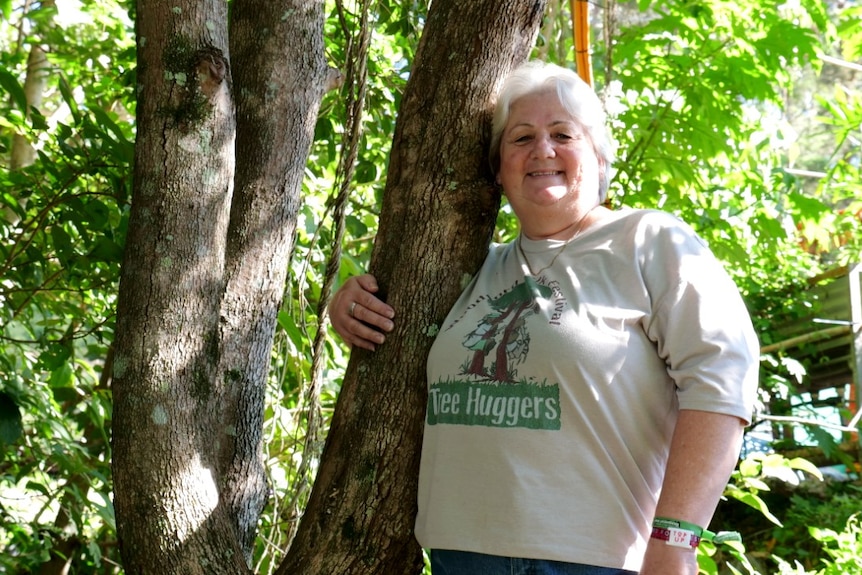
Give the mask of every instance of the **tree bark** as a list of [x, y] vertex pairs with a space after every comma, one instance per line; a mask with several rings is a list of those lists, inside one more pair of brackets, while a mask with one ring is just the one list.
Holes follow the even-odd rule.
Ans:
[[151, 0], [139, 0], [137, 9], [138, 97], [133, 198], [119, 293], [114, 370], [113, 469], [117, 528], [125, 570], [129, 574], [188, 574], [241, 573], [247, 569], [230, 520], [218, 504], [218, 410], [212, 408], [219, 396], [214, 387], [218, 354], [219, 308], [223, 292], [225, 247], [234, 165], [235, 122], [231, 92], [227, 30], [227, 3], [222, 0], [180, 0], [168, 3]]
[[266, 383], [278, 311], [283, 298], [305, 167], [313, 138], [318, 111], [329, 77], [324, 52], [323, 32], [324, 20], [323, 3], [318, 0], [236, 0], [232, 6], [230, 36], [234, 81], [237, 88], [237, 165], [226, 257], [226, 290], [221, 309], [221, 361], [217, 375], [223, 395], [219, 403], [226, 407], [221, 428], [228, 431], [222, 437], [220, 502], [235, 524], [246, 559], [250, 560], [259, 516], [265, 502], [267, 489], [262, 458], [262, 433]]
[[422, 571], [420, 550], [413, 534], [416, 505], [417, 475], [426, 398], [425, 361], [436, 332], [464, 286], [485, 258], [500, 200], [487, 160], [491, 99], [499, 80], [516, 64], [528, 57], [543, 14], [544, 0], [434, 0], [399, 114], [379, 228], [370, 271], [377, 276], [382, 292], [397, 311], [395, 330], [374, 354], [357, 350], [351, 357], [310, 501], [290, 551], [276, 573], [280, 575], [319, 574], [414, 574]]

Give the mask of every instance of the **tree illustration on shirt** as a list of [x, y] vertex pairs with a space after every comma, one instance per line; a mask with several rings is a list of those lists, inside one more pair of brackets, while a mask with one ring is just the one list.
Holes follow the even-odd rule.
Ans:
[[[462, 344], [474, 352], [466, 373], [483, 377], [487, 377], [499, 382], [514, 383], [516, 374], [515, 370], [510, 371], [509, 364], [520, 363], [526, 359], [529, 348], [529, 332], [525, 329], [525, 318], [539, 311], [539, 298], [547, 299], [551, 297], [552, 291], [550, 287], [536, 283], [532, 278], [526, 278], [524, 282], [516, 284], [511, 290], [488, 302], [492, 311], [484, 317], [474, 330], [467, 334]], [[493, 351], [495, 360], [490, 368], [486, 368], [485, 363]]]

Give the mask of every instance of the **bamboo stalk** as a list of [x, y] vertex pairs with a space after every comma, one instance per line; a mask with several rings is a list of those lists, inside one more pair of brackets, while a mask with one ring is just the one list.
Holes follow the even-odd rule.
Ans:
[[[845, 432], [857, 432], [858, 428], [855, 426], [835, 424], [819, 420], [815, 420], [791, 416], [780, 416], [765, 414], [757, 414], [757, 418], [764, 420], [797, 424], [801, 425], [825, 428]], [[855, 422], [858, 424], [858, 420]]]
[[828, 328], [811, 332], [772, 344], [761, 347], [761, 353], [771, 353], [777, 351], [781, 351], [785, 349], [814, 341], [817, 341], [851, 333], [851, 326], [846, 325], [836, 327]]
[[576, 69], [579, 75], [589, 86], [593, 86], [591, 59], [589, 22], [589, 7], [588, 0], [570, 0], [573, 22], [573, 38], [574, 44]]

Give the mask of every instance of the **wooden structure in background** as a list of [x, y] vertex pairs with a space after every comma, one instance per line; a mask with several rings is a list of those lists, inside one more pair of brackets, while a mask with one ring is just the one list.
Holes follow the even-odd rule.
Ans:
[[[857, 429], [860, 421], [862, 400], [862, 263], [836, 269], [813, 280], [806, 299], [812, 304], [810, 313], [778, 327], [775, 332], [781, 339], [776, 343], [765, 346], [760, 350], [764, 353], [783, 353], [802, 363], [807, 369], [807, 374], [798, 388], [799, 392], [809, 392], [814, 399], [824, 389], [835, 389], [842, 403], [839, 407], [846, 408], [850, 415], [841, 422], [843, 426]], [[859, 442], [859, 434], [855, 433], [854, 441]]]

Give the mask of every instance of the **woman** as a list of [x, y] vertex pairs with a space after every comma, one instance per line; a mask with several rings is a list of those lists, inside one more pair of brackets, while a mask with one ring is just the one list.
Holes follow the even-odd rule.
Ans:
[[[696, 575], [696, 547], [701, 528], [708, 524], [738, 456], [744, 426], [750, 421], [758, 373], [758, 344], [739, 292], [705, 245], [684, 223], [659, 211], [603, 208], [612, 156], [599, 99], [574, 73], [553, 65], [530, 63], [515, 70], [502, 85], [495, 111], [490, 158], [505, 196], [522, 226], [519, 238], [509, 244], [492, 246], [484, 264], [450, 312], [427, 359], [429, 392], [420, 476], [416, 539], [431, 552], [434, 575], [472, 575], [513, 573]], [[367, 275], [348, 280], [329, 305], [334, 328], [350, 345], [373, 350], [393, 327], [394, 310], [376, 298], [375, 278]]]

